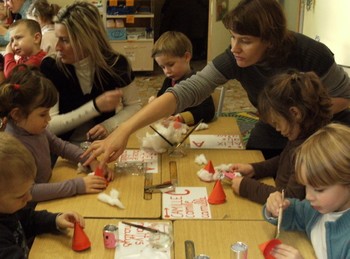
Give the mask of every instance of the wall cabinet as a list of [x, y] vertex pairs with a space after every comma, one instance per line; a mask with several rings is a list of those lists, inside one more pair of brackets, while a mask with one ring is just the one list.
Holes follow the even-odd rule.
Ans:
[[104, 22], [112, 47], [117, 51], [125, 55], [130, 61], [134, 71], [153, 71], [153, 66], [154, 62], [151, 53], [154, 42], [154, 0], [103, 0], [101, 9]]

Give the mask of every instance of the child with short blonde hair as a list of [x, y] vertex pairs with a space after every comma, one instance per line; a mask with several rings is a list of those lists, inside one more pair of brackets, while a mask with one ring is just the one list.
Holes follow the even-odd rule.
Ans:
[[[37, 68], [27, 66], [22, 64], [15, 68], [12, 75], [0, 87], [0, 117], [6, 116], [8, 120], [5, 131], [11, 134], [20, 140], [31, 152], [35, 158], [37, 169], [37, 173], [32, 190], [33, 200], [35, 202], [71, 196], [78, 194], [102, 192], [106, 187], [106, 181], [101, 177], [93, 175], [89, 175], [82, 178], [78, 177], [66, 181], [54, 183], [49, 183], [52, 174], [50, 153], [60, 156], [76, 163], [83, 163], [86, 159], [81, 158], [83, 150], [77, 146], [63, 140], [57, 137], [47, 129], [50, 118], [49, 110], [57, 101], [57, 92], [50, 80], [43, 76]], [[107, 167], [104, 167], [107, 179], [112, 181], [113, 177], [113, 171]], [[90, 166], [93, 171], [98, 167], [99, 161], [95, 160]]]
[[[306, 187], [306, 199], [302, 201], [294, 199], [286, 199], [282, 201], [280, 192], [276, 192], [268, 198], [264, 215], [271, 223], [276, 223], [276, 218], [269, 216], [278, 216], [279, 209], [283, 209], [283, 215], [282, 228], [285, 230], [293, 230], [304, 231], [311, 240], [317, 258], [350, 258], [350, 234], [349, 236], [350, 227], [350, 127], [341, 124], [331, 123], [315, 133], [304, 142], [297, 151], [295, 166], [297, 180]], [[287, 253], [296, 256], [292, 258], [302, 258], [298, 250], [285, 244], [280, 244], [274, 250], [273, 255], [277, 258]]]
[[84, 218], [76, 212], [57, 213], [50, 213], [46, 211], [35, 211], [30, 206], [26, 207], [27, 202], [31, 199], [31, 189], [34, 183], [34, 179], [36, 175], [36, 165], [33, 157], [26, 147], [18, 140], [12, 136], [4, 132], [0, 132], [0, 258], [27, 258], [29, 253], [29, 240], [32, 240], [36, 235], [44, 233], [60, 233], [60, 230], [74, 227], [74, 222], [79, 222], [80, 226], [84, 226]]
[[[4, 54], [4, 74], [7, 79], [14, 67], [18, 64], [25, 64], [38, 67], [40, 66], [42, 60], [46, 54], [40, 47], [42, 35], [41, 34], [41, 29], [39, 23], [34, 20], [28, 19], [20, 19], [9, 26], [10, 41], [6, 48]], [[20, 57], [17, 60], [16, 56]]]
[[[155, 43], [152, 52], [152, 56], [162, 69], [166, 77], [163, 83], [162, 88], [158, 91], [157, 96], [158, 97], [164, 93], [168, 88], [174, 86], [181, 81], [186, 79], [196, 73], [191, 67], [190, 64], [192, 57], [192, 46], [191, 42], [185, 34], [175, 31], [168, 31], [163, 33]], [[215, 108], [213, 98], [210, 96], [200, 104], [196, 106], [188, 108], [181, 112], [175, 115], [178, 120], [189, 125], [197, 124], [202, 118], [205, 122], [210, 122], [215, 116]], [[152, 96], [149, 100], [149, 103], [156, 97]]]

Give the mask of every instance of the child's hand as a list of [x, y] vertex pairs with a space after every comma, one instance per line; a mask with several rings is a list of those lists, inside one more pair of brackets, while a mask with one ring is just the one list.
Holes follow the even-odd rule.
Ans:
[[[102, 170], [104, 173], [104, 175], [107, 181], [112, 181], [114, 178], [114, 171], [111, 169], [106, 165], [104, 165], [102, 169]], [[95, 160], [90, 163], [90, 167], [93, 172], [95, 172], [96, 168], [100, 167], [99, 166], [99, 163], [101, 163], [97, 160]]]
[[74, 224], [75, 222], [79, 222], [80, 226], [84, 227], [85, 226], [85, 222], [83, 216], [75, 212], [67, 212], [65, 213], [59, 214], [56, 218], [56, 225], [59, 229], [74, 228]]
[[255, 175], [254, 169], [252, 165], [250, 164], [246, 164], [236, 163], [238, 164], [233, 164], [230, 168], [230, 170], [234, 172], [238, 172], [242, 174], [243, 176], [252, 177]]
[[276, 192], [270, 194], [267, 200], [266, 205], [266, 210], [270, 213], [275, 217], [278, 217], [280, 207], [281, 209], [281, 206], [283, 210], [289, 207], [290, 203], [291, 202], [287, 199], [284, 199], [283, 204], [282, 201], [282, 196], [281, 192], [276, 191]]
[[167, 117], [169, 118], [168, 119], [168, 120], [175, 121], [179, 122], [184, 123], [184, 121], [183, 117], [179, 114], [176, 115]]
[[239, 195], [239, 191], [241, 180], [242, 182], [243, 177], [238, 176], [234, 177], [231, 181], [231, 187], [233, 191], [235, 194]]
[[9, 42], [6, 47], [5, 50], [4, 54], [2, 55], [5, 55], [9, 53], [15, 54], [14, 53], [11, 45], [11, 42]]
[[85, 186], [85, 189], [86, 193], [98, 193], [104, 190], [107, 186], [107, 184], [106, 179], [103, 178], [99, 176], [91, 175], [89, 175], [83, 178]]
[[273, 250], [271, 254], [277, 259], [303, 259], [303, 257], [298, 250], [293, 247], [290, 246], [285, 244], [278, 244]]

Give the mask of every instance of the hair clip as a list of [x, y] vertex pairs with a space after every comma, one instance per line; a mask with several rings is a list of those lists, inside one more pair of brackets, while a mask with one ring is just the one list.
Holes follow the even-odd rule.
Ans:
[[20, 84], [13, 84], [14, 91], [15, 90], [19, 90], [20, 88]]

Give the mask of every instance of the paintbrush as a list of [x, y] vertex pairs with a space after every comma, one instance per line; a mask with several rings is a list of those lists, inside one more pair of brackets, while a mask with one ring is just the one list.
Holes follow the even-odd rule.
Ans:
[[153, 130], [164, 140], [171, 146], [174, 146], [174, 144], [172, 143], [164, 136], [159, 132], [151, 125], [150, 124], [150, 128]]

